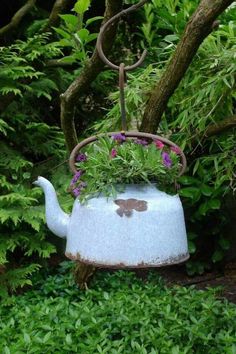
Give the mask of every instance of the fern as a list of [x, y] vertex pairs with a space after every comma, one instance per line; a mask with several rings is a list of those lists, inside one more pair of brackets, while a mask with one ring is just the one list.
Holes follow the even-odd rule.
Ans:
[[[0, 121], [0, 134], [2, 138], [0, 144], [0, 281], [0, 297], [14, 291], [19, 287], [32, 284], [29, 279], [31, 274], [39, 269], [40, 259], [49, 257], [55, 250], [55, 246], [46, 241], [48, 231], [45, 226], [43, 205], [39, 205], [39, 199], [43, 202], [42, 191], [38, 188], [32, 189], [32, 175], [37, 168], [34, 163], [53, 157], [58, 161], [64, 157], [65, 151], [63, 135], [58, 127], [49, 123], [51, 119], [48, 108], [49, 102], [56, 98], [67, 77], [61, 69], [48, 70], [44, 63], [49, 59], [57, 57], [61, 52], [57, 44], [48, 42], [48, 34], [38, 34], [24, 41], [17, 41], [8, 47], [0, 47], [0, 100], [11, 98], [10, 103], [2, 113]], [[15, 257], [20, 252], [21, 257]]]

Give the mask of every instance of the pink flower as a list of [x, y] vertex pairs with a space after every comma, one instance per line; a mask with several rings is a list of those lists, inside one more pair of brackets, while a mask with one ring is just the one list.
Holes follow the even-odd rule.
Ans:
[[161, 149], [165, 146], [163, 142], [159, 140], [154, 141], [155, 144], [158, 149]]
[[117, 152], [115, 148], [112, 148], [111, 153], [111, 158], [115, 158], [117, 156]]
[[177, 155], [181, 153], [181, 151], [179, 147], [177, 146], [173, 146], [169, 149], [172, 151], [177, 154]]

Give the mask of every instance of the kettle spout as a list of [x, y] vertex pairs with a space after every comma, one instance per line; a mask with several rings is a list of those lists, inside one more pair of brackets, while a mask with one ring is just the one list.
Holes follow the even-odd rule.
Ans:
[[37, 180], [33, 182], [33, 184], [42, 188], [44, 192], [45, 198], [45, 202], [46, 220], [48, 228], [56, 235], [62, 238], [66, 238], [67, 234], [68, 224], [69, 224], [70, 216], [63, 211], [60, 206], [57, 197], [56, 192], [53, 186], [46, 178], [39, 176]]

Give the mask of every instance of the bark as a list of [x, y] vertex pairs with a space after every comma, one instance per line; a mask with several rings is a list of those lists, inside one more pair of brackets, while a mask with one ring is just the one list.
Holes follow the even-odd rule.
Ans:
[[162, 115], [167, 107], [168, 101], [176, 89], [192, 61], [199, 47], [203, 41], [211, 32], [215, 27], [216, 19], [228, 6], [234, 2], [233, 0], [216, 0], [212, 1], [206, 0], [202, 0], [187, 24], [181, 39], [178, 44], [174, 53], [166, 69], [158, 82], [152, 92], [146, 107], [140, 129], [141, 131], [155, 133], [161, 120]]
[[58, 23], [60, 18], [59, 17], [60, 14], [63, 13], [66, 8], [68, 8], [68, 4], [72, 4], [72, 1], [64, 0], [56, 0], [50, 13], [48, 21], [46, 25], [43, 29], [44, 32], [48, 31], [52, 26], [56, 26]]
[[[61, 96], [61, 124], [64, 134], [67, 148], [69, 152], [74, 148], [78, 141], [76, 132], [75, 128], [74, 117], [75, 106], [79, 97], [87, 90], [89, 86], [103, 69], [104, 68], [104, 64], [100, 59], [96, 49], [95, 50], [92, 56], [88, 61], [80, 73], [80, 76], [74, 80], [74, 81], [68, 88]], [[107, 0], [106, 8], [104, 18], [105, 23], [109, 18], [113, 17], [116, 13], [120, 11], [122, 7], [123, 0]], [[104, 48], [105, 53], [109, 52], [112, 46], [116, 31], [116, 25], [111, 25], [108, 29], [104, 37], [103, 50]]]
[[222, 121], [218, 123], [209, 125], [204, 134], [205, 138], [212, 137], [210, 136], [218, 135], [224, 132], [229, 129], [234, 128], [236, 127], [236, 114], [235, 114], [228, 118], [227, 118]]
[[74, 63], [61, 62], [61, 60], [59, 59], [51, 59], [45, 62], [45, 64], [46, 67], [58, 67], [74, 69], [78, 68], [78, 66]]
[[0, 29], [0, 39], [4, 37], [18, 26], [22, 19], [34, 6], [36, 2], [36, 0], [28, 0], [14, 15], [9, 23]]

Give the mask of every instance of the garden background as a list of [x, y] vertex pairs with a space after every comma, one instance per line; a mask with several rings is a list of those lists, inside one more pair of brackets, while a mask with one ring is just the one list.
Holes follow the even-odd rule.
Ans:
[[[41, 189], [32, 187], [32, 181], [40, 174], [53, 182], [58, 193], [60, 202], [65, 211], [69, 212], [74, 200], [68, 192], [71, 175], [67, 164], [68, 154], [77, 142], [94, 133], [120, 130], [119, 91], [117, 85], [117, 73], [109, 69], [101, 62], [95, 49], [96, 39], [102, 22], [118, 12], [123, 7], [127, 7], [137, 2], [132, 0], [80, 1], [3, 0], [1, 4], [0, 53], [0, 173], [0, 296], [6, 300], [12, 293], [27, 289], [35, 278], [35, 284], [40, 284], [42, 274], [53, 272], [53, 264], [63, 260], [64, 243], [54, 238], [45, 225], [44, 212], [44, 199]], [[107, 33], [104, 48], [113, 62], [131, 64], [138, 59], [143, 48], [149, 50], [143, 66], [127, 75], [126, 99], [128, 127], [132, 130], [140, 130], [165, 136], [181, 146], [187, 156], [188, 170], [180, 180], [180, 193], [184, 206], [191, 258], [185, 265], [187, 275], [197, 275], [212, 271], [223, 271], [229, 263], [235, 264], [236, 252], [236, 202], [234, 193], [236, 189], [236, 159], [235, 138], [236, 116], [236, 87], [235, 83], [236, 61], [236, 7], [234, 1], [210, 1], [164, 0], [150, 0], [141, 8], [123, 19]], [[99, 276], [88, 298], [102, 287], [102, 294], [106, 300], [106, 286], [116, 291], [109, 279], [126, 279], [126, 274], [122, 272], [99, 281]], [[176, 345], [172, 344], [162, 353], [187, 353], [192, 351], [181, 351], [179, 345], [183, 338]], [[53, 290], [44, 290], [46, 298], [49, 293], [65, 295], [59, 285]], [[232, 338], [224, 348], [230, 348], [224, 353], [236, 353]], [[152, 353], [151, 347], [138, 349], [133, 343], [133, 352]], [[71, 281], [59, 276], [53, 280], [60, 282]], [[22, 342], [30, 344], [32, 340], [25, 335]], [[65, 334], [68, 346], [72, 339]], [[137, 280], [140, 291], [145, 287]], [[68, 296], [76, 294], [74, 288]], [[127, 280], [134, 275], [127, 274]], [[69, 269], [68, 263], [64, 268]]]

